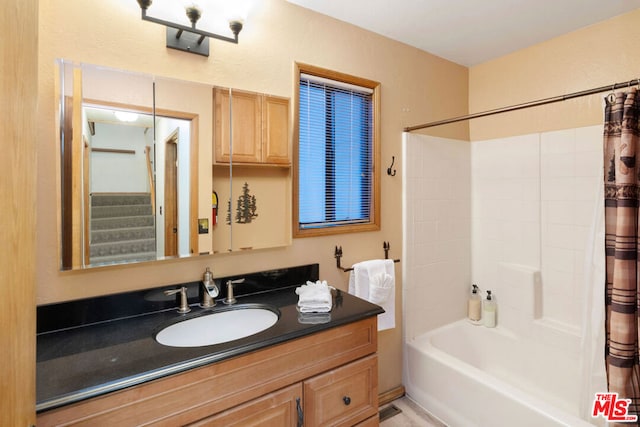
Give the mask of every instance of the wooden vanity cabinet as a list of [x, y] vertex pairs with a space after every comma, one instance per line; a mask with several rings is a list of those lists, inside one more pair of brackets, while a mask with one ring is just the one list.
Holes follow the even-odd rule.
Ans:
[[39, 414], [38, 427], [67, 425], [90, 426], [128, 426], [141, 425], [176, 426], [180, 425], [201, 426], [300, 426], [299, 417], [301, 411], [304, 427], [325, 426], [378, 426], [377, 345], [377, 318], [373, 317], [323, 331], [205, 366]]
[[286, 166], [290, 165], [289, 134], [289, 99], [233, 89], [214, 88], [214, 147], [215, 163], [224, 164], [230, 163], [231, 157], [230, 130], [232, 131], [233, 159], [233, 164], [275, 165]]
[[377, 403], [377, 355], [372, 355], [316, 376], [290, 387], [275, 392], [190, 425], [194, 427], [258, 426], [263, 427], [283, 427], [287, 426], [298, 427], [303, 423], [305, 427], [328, 426], [354, 426], [378, 414]]

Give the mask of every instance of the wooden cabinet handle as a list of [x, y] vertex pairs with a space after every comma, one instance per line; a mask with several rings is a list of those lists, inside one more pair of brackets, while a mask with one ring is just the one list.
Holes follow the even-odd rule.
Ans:
[[349, 396], [348, 396], [344, 396], [343, 399], [344, 404], [348, 406], [349, 404], [350, 406], [351, 400]]

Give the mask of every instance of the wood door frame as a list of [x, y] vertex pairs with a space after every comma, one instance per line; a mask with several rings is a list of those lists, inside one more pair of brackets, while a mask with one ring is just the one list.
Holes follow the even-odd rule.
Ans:
[[83, 142], [82, 146], [83, 154], [82, 166], [83, 174], [83, 215], [84, 219], [83, 224], [83, 257], [84, 265], [86, 266], [90, 264], [90, 246], [91, 242], [90, 227], [90, 217], [91, 213], [90, 198], [90, 153], [89, 144], [85, 136], [83, 134]]
[[73, 112], [73, 98], [70, 96], [65, 96], [63, 105], [64, 111], [63, 116], [65, 121], [62, 125], [65, 130], [64, 134], [64, 138], [61, 142], [62, 146], [61, 155], [61, 165], [63, 173], [61, 176], [61, 195], [70, 195], [61, 199], [61, 211], [63, 214], [61, 220], [60, 244], [61, 252], [61, 269], [73, 269], [73, 235], [72, 228], [73, 218], [72, 209], [73, 211], [72, 178], [73, 165], [72, 158], [72, 133], [71, 135]]
[[[163, 207], [164, 215], [164, 240], [165, 244], [164, 252], [164, 256], [177, 256], [179, 253], [179, 238], [180, 234], [178, 205], [179, 189], [178, 166], [179, 162], [178, 141], [179, 130], [177, 127], [168, 137], [164, 139], [164, 150], [165, 154], [164, 169]], [[168, 152], [168, 147], [172, 147], [175, 153], [174, 167], [170, 169]], [[172, 216], [172, 221], [168, 221], [168, 215], [170, 211]], [[167, 187], [170, 182], [174, 182], [172, 187]], [[173, 176], [172, 180], [167, 179], [168, 176]], [[169, 235], [175, 235], [170, 239]], [[169, 244], [170, 240], [174, 242]], [[168, 205], [172, 208], [168, 209]]]
[[[39, 214], [56, 216], [58, 204], [54, 202], [51, 207], [43, 205], [48, 197], [38, 198], [40, 192], [49, 188], [49, 181], [40, 189], [38, 183], [46, 181], [40, 174], [46, 169], [37, 168], [39, 158], [48, 142], [44, 143], [38, 131], [43, 117], [39, 117], [38, 100], [38, 2], [34, 0], [10, 0], [2, 5], [9, 13], [4, 13], [0, 20], [7, 35], [0, 40], [3, 59], [0, 63], [0, 70], [6, 83], [0, 89], [2, 102], [11, 107], [5, 109], [0, 135], [3, 149], [0, 164], [3, 174], [0, 187], [5, 203], [0, 214], [0, 223], [4, 224], [3, 237], [0, 242], [0, 280], [3, 296], [3, 307], [0, 313], [0, 326], [4, 331], [0, 336], [0, 376], [2, 384], [2, 398], [0, 402], [0, 425], [15, 426], [27, 426], [36, 424], [36, 283], [44, 279], [35, 273], [42, 266], [37, 263], [37, 256], [58, 254], [54, 248], [44, 247], [42, 241], [37, 245], [36, 230], [40, 224], [36, 219]], [[52, 159], [40, 158], [46, 164]]]

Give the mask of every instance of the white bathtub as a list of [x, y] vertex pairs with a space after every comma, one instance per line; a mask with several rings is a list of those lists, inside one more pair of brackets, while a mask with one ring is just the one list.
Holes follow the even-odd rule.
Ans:
[[504, 426], [533, 427], [560, 426], [579, 427], [592, 425], [578, 417], [580, 386], [579, 361], [540, 343], [516, 337], [509, 330], [498, 327], [493, 329], [472, 325], [465, 319], [444, 326], [420, 336], [408, 342], [406, 348], [405, 386], [407, 394], [421, 406], [452, 427], [497, 427]]

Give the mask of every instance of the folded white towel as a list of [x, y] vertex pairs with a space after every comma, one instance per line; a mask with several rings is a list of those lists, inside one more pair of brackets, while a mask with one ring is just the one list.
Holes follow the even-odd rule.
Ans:
[[333, 287], [327, 285], [327, 281], [318, 281], [314, 283], [309, 281], [306, 284], [296, 288], [295, 292], [299, 295], [298, 308], [300, 312], [305, 313], [315, 312], [320, 313], [329, 312], [332, 307], [332, 299], [331, 290]]
[[299, 303], [332, 303], [332, 298], [330, 288], [325, 281], [318, 281], [314, 283], [307, 280], [306, 284], [296, 288], [296, 292], [299, 296]]
[[298, 309], [300, 313], [327, 313], [331, 311], [332, 305], [330, 304], [303, 304], [305, 305], [300, 305], [299, 304]]
[[303, 324], [322, 324], [327, 323], [331, 321], [331, 313], [298, 313], [298, 321]]

